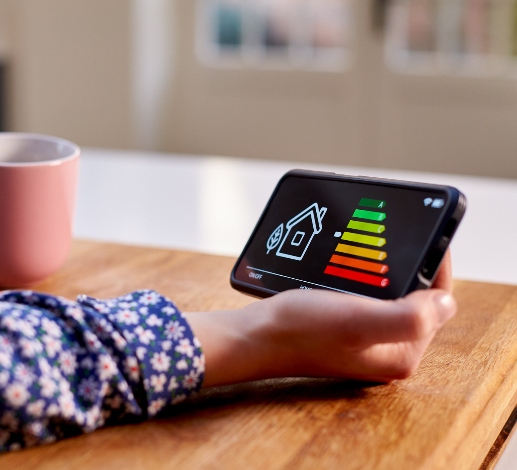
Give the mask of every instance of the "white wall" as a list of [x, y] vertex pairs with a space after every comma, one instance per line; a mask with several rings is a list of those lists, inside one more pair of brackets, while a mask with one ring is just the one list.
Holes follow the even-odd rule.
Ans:
[[171, 152], [194, 153], [397, 168], [511, 177], [517, 178], [516, 150], [517, 144], [517, 82], [515, 78], [407, 77], [391, 73], [384, 65], [382, 36], [371, 33], [370, 1], [357, 0], [354, 4], [356, 19], [354, 57], [350, 69], [339, 73], [317, 73], [308, 71], [210, 68], [202, 65], [195, 56], [196, 0], [0, 0], [0, 52], [10, 58], [12, 71], [11, 122], [14, 130], [49, 133], [62, 136], [85, 146], [120, 148], [143, 148]]
[[130, 23], [130, 2], [123, 0], [16, 0], [14, 15], [16, 27], [10, 53], [13, 77], [12, 122], [15, 130], [48, 133], [65, 137], [81, 145], [115, 147], [126, 147], [132, 145]]

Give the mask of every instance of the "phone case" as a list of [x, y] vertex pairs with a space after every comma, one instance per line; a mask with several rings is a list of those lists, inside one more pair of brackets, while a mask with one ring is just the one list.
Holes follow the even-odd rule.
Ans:
[[232, 287], [242, 292], [256, 297], [263, 298], [275, 295], [278, 291], [254, 285], [237, 278], [236, 271], [253, 241], [260, 226], [285, 179], [292, 176], [303, 178], [308, 178], [321, 180], [365, 183], [377, 186], [384, 186], [402, 189], [437, 190], [444, 191], [448, 194], [449, 204], [446, 211], [432, 237], [430, 237], [414, 268], [410, 282], [401, 294], [403, 296], [417, 289], [429, 288], [432, 284], [438, 271], [444, 255], [457, 228], [466, 210], [466, 198], [458, 189], [449, 186], [358, 176], [350, 176], [331, 173], [297, 169], [287, 172], [279, 181], [260, 217], [245, 247], [232, 270], [230, 281]]

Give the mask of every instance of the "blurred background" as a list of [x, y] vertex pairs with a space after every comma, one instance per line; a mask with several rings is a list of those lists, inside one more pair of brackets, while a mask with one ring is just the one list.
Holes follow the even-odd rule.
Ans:
[[87, 0], [0, 0], [0, 130], [48, 133], [68, 138], [82, 146], [245, 157], [260, 159], [352, 165], [517, 178], [517, 0]]

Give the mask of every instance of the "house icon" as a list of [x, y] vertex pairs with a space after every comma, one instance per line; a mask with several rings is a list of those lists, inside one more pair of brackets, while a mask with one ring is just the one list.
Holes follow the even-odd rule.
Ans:
[[287, 222], [285, 235], [276, 253], [277, 256], [300, 261], [303, 257], [315, 235], [321, 232], [322, 228], [322, 220], [327, 210], [326, 207], [319, 208], [318, 204], [314, 203], [295, 216]]

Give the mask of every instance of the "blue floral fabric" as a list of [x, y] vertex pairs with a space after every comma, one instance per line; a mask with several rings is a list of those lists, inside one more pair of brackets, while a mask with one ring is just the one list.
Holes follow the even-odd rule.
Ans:
[[102, 300], [80, 295], [75, 303], [62, 298], [30, 291], [0, 291], [0, 451], [11, 450], [53, 441], [65, 437], [91, 431], [104, 425], [141, 420], [163, 413], [201, 387], [204, 373], [204, 357], [201, 346], [184, 317], [171, 301], [152, 290], [142, 290], [114, 299]]

